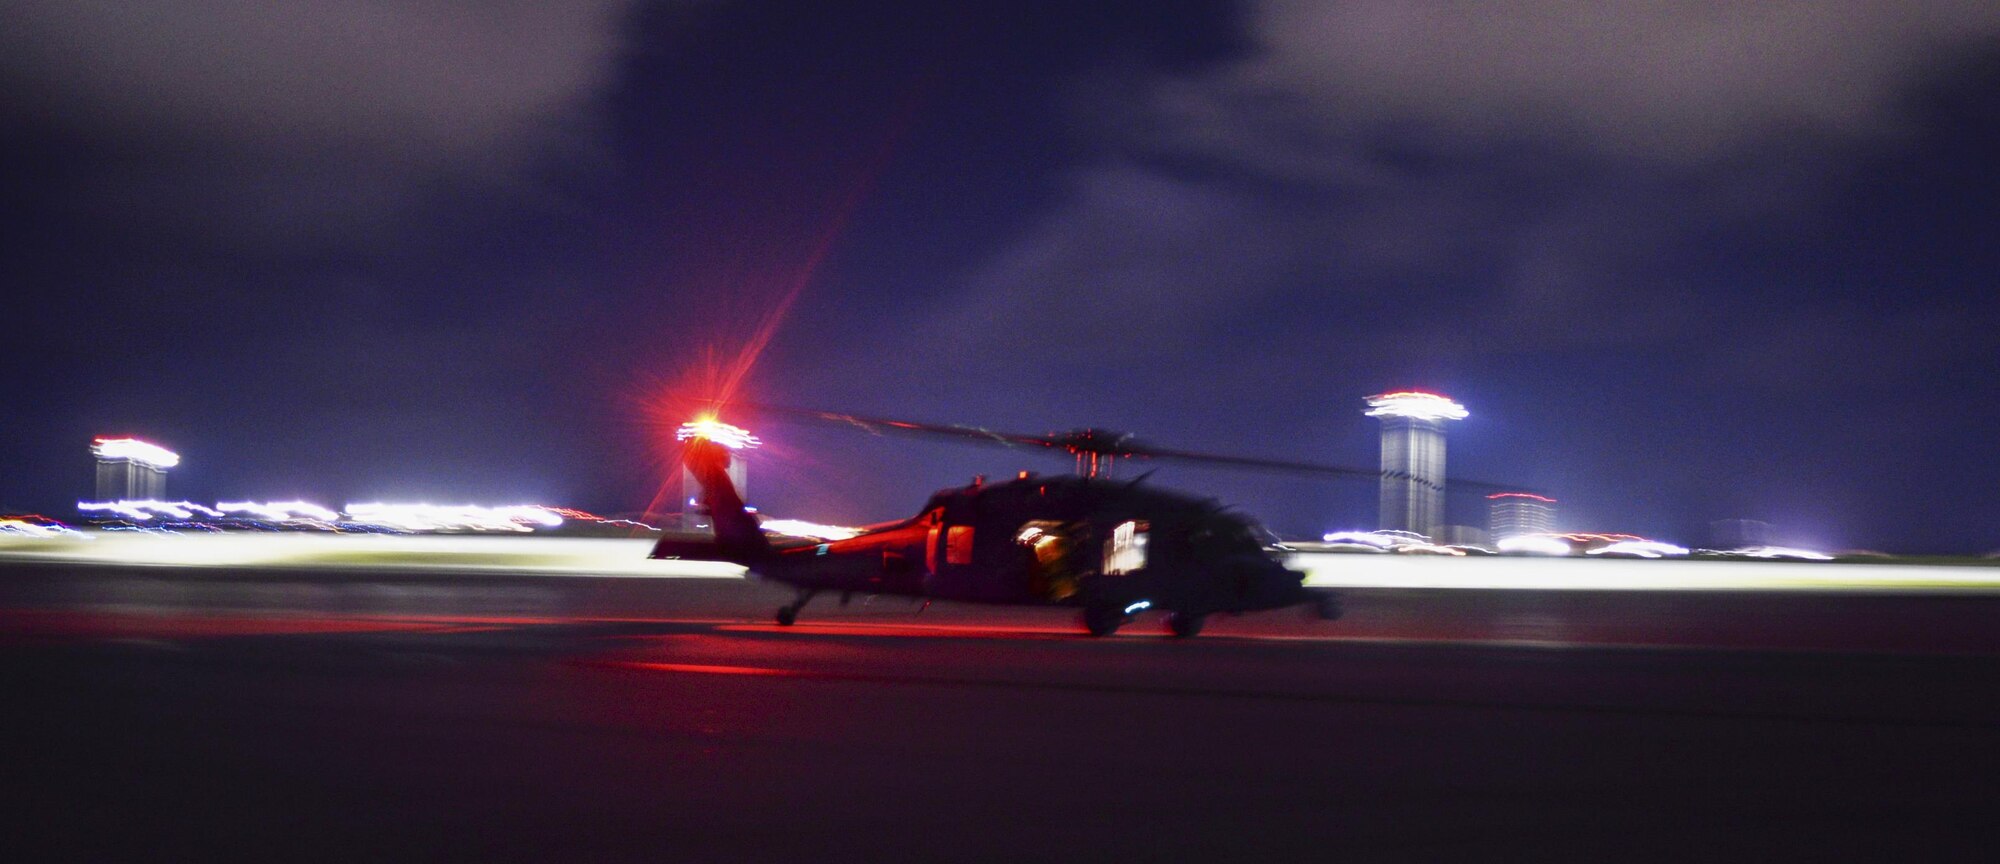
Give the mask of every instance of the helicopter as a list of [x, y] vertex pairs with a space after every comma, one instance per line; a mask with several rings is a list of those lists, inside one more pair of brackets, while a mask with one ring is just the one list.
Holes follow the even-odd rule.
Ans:
[[776, 624], [791, 626], [808, 602], [821, 593], [888, 595], [989, 604], [1063, 606], [1079, 608], [1084, 630], [1092, 636], [1107, 637], [1145, 611], [1164, 611], [1167, 630], [1176, 637], [1195, 637], [1210, 614], [1235, 614], [1305, 605], [1327, 621], [1342, 615], [1341, 598], [1334, 591], [1304, 586], [1305, 574], [1285, 565], [1288, 551], [1249, 517], [1211, 500], [1149, 485], [1148, 474], [1126, 481], [1111, 478], [1113, 466], [1126, 459], [1174, 460], [1250, 468], [1378, 479], [1384, 472], [1289, 461], [1197, 453], [1147, 446], [1129, 435], [1094, 428], [1038, 436], [763, 405], [763, 410], [870, 431], [954, 437], [978, 443], [1063, 451], [1075, 457], [1076, 474], [1043, 476], [1023, 470], [1011, 481], [989, 483], [981, 476], [968, 486], [938, 490], [913, 517], [863, 528], [852, 537], [830, 539], [789, 536], [763, 530], [728, 476], [733, 449], [722, 435], [696, 434], [685, 441], [683, 465], [701, 489], [699, 505], [709, 514], [714, 539], [664, 536], [654, 545], [649, 558], [724, 561], [745, 567], [753, 576], [790, 585], [797, 597], [774, 612]]

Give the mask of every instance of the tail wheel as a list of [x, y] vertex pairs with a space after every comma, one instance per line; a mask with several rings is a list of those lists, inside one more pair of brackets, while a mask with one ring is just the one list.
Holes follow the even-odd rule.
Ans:
[[1197, 635], [1201, 630], [1205, 622], [1205, 615], [1181, 611], [1172, 611], [1166, 617], [1167, 626], [1172, 635], [1178, 638], [1188, 638]]
[[1083, 622], [1086, 630], [1092, 637], [1105, 637], [1114, 634], [1124, 622], [1126, 617], [1120, 609], [1107, 607], [1089, 606], [1083, 611]]

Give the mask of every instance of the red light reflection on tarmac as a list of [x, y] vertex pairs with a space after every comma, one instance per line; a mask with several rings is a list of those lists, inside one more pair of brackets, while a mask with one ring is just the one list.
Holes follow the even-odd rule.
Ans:
[[608, 668], [700, 674], [788, 677], [799, 674], [791, 670], [772, 668], [723, 665], [623, 661], [601, 661], [590, 665]]
[[[1086, 638], [1081, 628], [1064, 628], [976, 625], [802, 623], [789, 626], [770, 624], [727, 624], [713, 628], [719, 632], [758, 633], [795, 633], [805, 636], [850, 636], [928, 638], [1047, 640], [1074, 640]], [[1135, 631], [1128, 633], [1121, 631], [1121, 636], [1154, 635]]]

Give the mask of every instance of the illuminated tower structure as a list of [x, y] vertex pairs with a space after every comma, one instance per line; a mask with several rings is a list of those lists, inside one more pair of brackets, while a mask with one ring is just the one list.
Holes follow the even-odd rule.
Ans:
[[1513, 537], [1555, 533], [1555, 499], [1529, 493], [1505, 492], [1488, 495], [1490, 520], [1489, 525], [1491, 537], [1496, 542]]
[[[678, 441], [685, 442], [699, 438], [719, 444], [731, 451], [731, 458], [725, 473], [743, 500], [748, 501], [747, 474], [743, 453], [762, 444], [758, 438], [742, 428], [720, 422], [711, 417], [705, 417], [682, 425], [675, 434]], [[701, 488], [691, 472], [683, 471], [682, 510], [682, 529], [692, 531], [713, 531], [713, 525], [703, 502]]]
[[96, 501], [164, 500], [165, 472], [179, 463], [179, 455], [158, 445], [132, 438], [100, 438], [93, 441], [92, 453], [96, 460]]
[[1444, 422], [1469, 417], [1466, 408], [1444, 396], [1424, 392], [1402, 391], [1368, 396], [1366, 416], [1382, 420], [1379, 528], [1408, 531], [1434, 538], [1443, 522], [1446, 456]]

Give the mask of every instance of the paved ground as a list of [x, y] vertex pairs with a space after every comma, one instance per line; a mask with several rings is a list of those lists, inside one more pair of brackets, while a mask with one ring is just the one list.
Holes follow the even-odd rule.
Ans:
[[1706, 860], [1993, 860], [2000, 761], [2000, 603], [1989, 597], [1517, 592], [1356, 592], [1348, 619], [1330, 625], [1285, 612], [1218, 622], [1199, 640], [1171, 641], [1144, 619], [1110, 641], [1080, 638], [1063, 612], [825, 602], [788, 630], [763, 623], [782, 595], [734, 580], [631, 581], [572, 578], [0, 565], [0, 794], [10, 799], [7, 860], [319, 859], [330, 860]]

